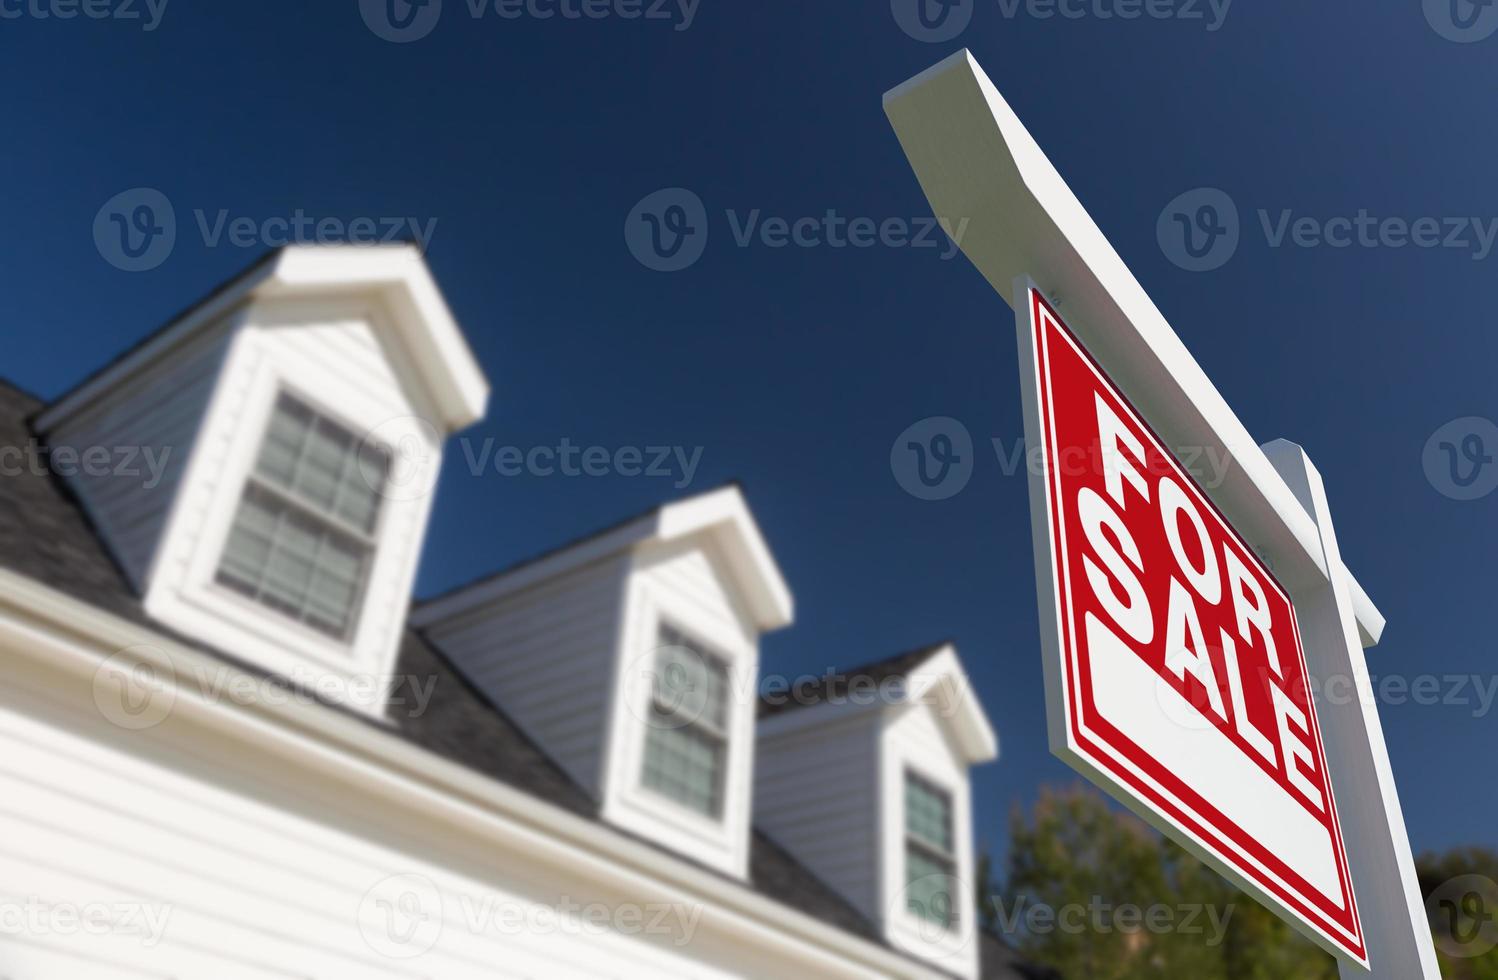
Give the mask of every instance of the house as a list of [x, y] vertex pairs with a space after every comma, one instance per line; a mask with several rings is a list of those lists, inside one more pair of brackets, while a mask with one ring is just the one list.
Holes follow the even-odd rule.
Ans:
[[0, 978], [392, 978], [1021, 977], [1004, 944], [977, 932], [970, 906], [973, 853], [968, 769], [996, 758], [997, 740], [951, 643], [760, 694], [759, 637], [792, 622], [793, 597], [738, 487], [728, 486], [680, 500], [429, 601], [411, 604], [411, 590], [446, 441], [486, 413], [489, 388], [420, 255], [413, 248], [293, 247], [271, 254], [51, 404], [0, 384], [0, 736]]

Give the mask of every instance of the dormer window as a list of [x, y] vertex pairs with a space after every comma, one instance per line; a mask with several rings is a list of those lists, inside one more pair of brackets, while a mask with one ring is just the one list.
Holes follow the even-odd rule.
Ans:
[[729, 725], [729, 673], [726, 664], [675, 629], [663, 624], [659, 633], [652, 696], [643, 763], [642, 784], [649, 789], [716, 821], [721, 816]]
[[215, 579], [219, 583], [322, 634], [342, 641], [351, 638], [375, 551], [375, 534], [390, 463], [387, 454], [283, 391], [276, 400], [256, 461], [247, 478]]
[[917, 916], [950, 929], [956, 922], [958, 896], [951, 894], [956, 877], [957, 860], [954, 841], [952, 794], [914, 773], [907, 770], [905, 780], [905, 855], [908, 908]]

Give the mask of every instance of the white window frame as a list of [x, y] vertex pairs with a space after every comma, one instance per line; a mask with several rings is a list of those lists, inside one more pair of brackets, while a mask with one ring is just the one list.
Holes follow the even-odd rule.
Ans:
[[[650, 697], [650, 712], [642, 745], [638, 784], [641, 790], [699, 818], [719, 823], [724, 820], [735, 708], [733, 696], [733, 666], [730, 659], [669, 618], [660, 618], [656, 624], [655, 664]], [[667, 714], [675, 709], [669, 705], [663, 706], [658, 681], [660, 651], [672, 647], [684, 647], [691, 650], [721, 676], [722, 708], [723, 719], [721, 725], [701, 716], [683, 721], [677, 728], [691, 730], [717, 744], [717, 762], [714, 778], [712, 811], [702, 811], [645, 780], [650, 767], [651, 730], [656, 712]]]
[[[284, 488], [259, 473], [259, 462], [283, 401], [291, 403], [309, 416], [308, 432], [315, 430], [320, 421], [348, 435], [352, 449], [343, 462], [346, 476], [348, 466], [360, 466], [360, 454], [367, 450], [384, 456], [386, 480], [390, 479], [391, 455], [387, 448], [361, 434], [359, 429], [295, 389], [284, 384], [277, 387], [261, 427], [248, 470], [236, 497], [229, 528], [214, 564], [213, 587], [281, 618], [286, 624], [346, 647], [353, 644], [363, 615], [366, 595], [378, 556], [381, 528], [388, 510], [383, 488], [375, 491], [376, 504], [370, 528], [357, 527], [336, 512], [336, 498], [332, 512], [322, 510], [293, 491]], [[320, 526], [322, 533], [343, 537], [362, 549], [361, 567], [346, 622], [340, 632], [321, 629], [299, 616], [268, 602], [239, 583], [225, 580], [228, 552], [240, 511], [252, 492], [268, 497], [285, 512], [292, 511]]]
[[[964, 894], [950, 895], [950, 914], [946, 920], [934, 917], [926, 911], [912, 906], [913, 898], [908, 892], [911, 882], [910, 858], [912, 850], [920, 852], [931, 863], [944, 866], [946, 874], [961, 891], [959, 872], [961, 865], [956, 807], [957, 795], [951, 788], [908, 765], [902, 768], [901, 797], [902, 830], [901, 866], [906, 898], [906, 912], [954, 934], [961, 926], [963, 917], [961, 911]], [[948, 849], [914, 832], [910, 824], [909, 795], [912, 783], [921, 787], [928, 793], [940, 799], [945, 805], [946, 832], [950, 842]]]

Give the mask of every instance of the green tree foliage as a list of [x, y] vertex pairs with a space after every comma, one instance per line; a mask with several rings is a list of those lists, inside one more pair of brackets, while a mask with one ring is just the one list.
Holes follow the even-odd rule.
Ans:
[[1498, 980], [1498, 915], [1498, 853], [1486, 848], [1471, 847], [1457, 849], [1441, 854], [1423, 854], [1416, 862], [1417, 874], [1429, 917], [1443, 976], [1447, 980]]
[[[1057, 969], [1063, 977], [1097, 980], [1337, 980], [1335, 961], [1196, 859], [1136, 819], [1111, 807], [1099, 792], [1081, 786], [1044, 791], [1029, 815], [1018, 809], [1012, 818], [1010, 867], [1002, 888], [980, 886], [980, 920], [1034, 961]], [[988, 882], [989, 872], [980, 869], [979, 882]]]

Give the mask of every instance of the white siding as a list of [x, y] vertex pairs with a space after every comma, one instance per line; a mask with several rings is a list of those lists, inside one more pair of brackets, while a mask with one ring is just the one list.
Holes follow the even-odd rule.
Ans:
[[[754, 753], [753, 727], [758, 673], [758, 633], [719, 560], [710, 533], [685, 539], [643, 546], [636, 552], [628, 592], [626, 617], [605, 768], [603, 811], [606, 819], [721, 871], [741, 878], [747, 876]], [[728, 667], [730, 703], [722, 815], [717, 820], [689, 810], [641, 785], [656, 654], [662, 624], [668, 624], [703, 644]]]
[[[976, 976], [978, 965], [974, 915], [966, 897], [973, 894], [972, 877], [973, 858], [969, 770], [952, 744], [943, 723], [931, 705], [919, 704], [899, 710], [884, 730], [882, 753], [883, 766], [882, 807], [888, 832], [884, 878], [886, 934], [891, 943], [961, 976]], [[908, 910], [905, 892], [906, 872], [904, 861], [905, 773], [909, 769], [951, 793], [958, 880], [957, 895], [962, 898], [956, 929], [950, 933], [916, 917]]]
[[[647, 936], [612, 930], [567, 931], [505, 922], [544, 922], [536, 913], [573, 905], [654, 910], [646, 896], [611, 893], [580, 872], [565, 872], [522, 847], [500, 847], [467, 835], [461, 822], [432, 825], [409, 797], [377, 794], [367, 785], [302, 765], [289, 746], [268, 738], [264, 751], [174, 713], [155, 728], [132, 732], [110, 726], [90, 701], [88, 680], [64, 685], [32, 663], [9, 671], [0, 699], [0, 854], [0, 973], [9, 980], [201, 977], [215, 980], [461, 978], [662, 978], [775, 977], [787, 967], [786, 950], [734, 940], [712, 925], [712, 909], [690, 902], [673, 913], [667, 932]], [[435, 888], [436, 901], [418, 905], [434, 934], [432, 948], [411, 959], [392, 957], [370, 891], [393, 876], [413, 876]], [[24, 909], [43, 905], [58, 909], [100, 905], [149, 913], [163, 928], [153, 942], [120, 926], [96, 936], [26, 921]], [[693, 934], [674, 924], [696, 922]]]
[[616, 658], [628, 565], [628, 558], [620, 554], [430, 626], [425, 632], [463, 671], [469, 679], [499, 705], [573, 777], [596, 796], [601, 793], [600, 768], [616, 676]]
[[[278, 674], [330, 683], [330, 695], [371, 713], [382, 713], [385, 705], [372, 697], [389, 674], [404, 631], [410, 593], [432, 503], [432, 489], [441, 461], [441, 435], [400, 349], [391, 346], [379, 311], [348, 303], [263, 301], [249, 307], [234, 334], [152, 562], [145, 593], [146, 610], [160, 622], [220, 649], [232, 650]], [[374, 554], [354, 634], [346, 641], [310, 630], [215, 583], [221, 553], [278, 394], [291, 392], [316, 410], [387, 449], [395, 458], [394, 477], [383, 493]]]
[[[82, 453], [96, 446], [109, 450], [115, 464], [105, 473], [83, 468], [69, 481], [119, 561], [138, 588], [143, 584], [220, 370], [228, 341], [222, 325], [210, 328], [156, 365], [108, 392], [83, 411], [67, 419], [48, 437], [52, 446], [66, 446]], [[147, 464], [145, 452], [166, 463], [157, 484]], [[133, 464], [139, 473], [116, 472], [127, 465], [123, 452], [136, 453]]]
[[[868, 712], [818, 728], [759, 738], [755, 788], [755, 822], [870, 919], [881, 922], [879, 871], [881, 867], [879, 773], [879, 713]], [[829, 710], [824, 708], [799, 708], [792, 711]]]

